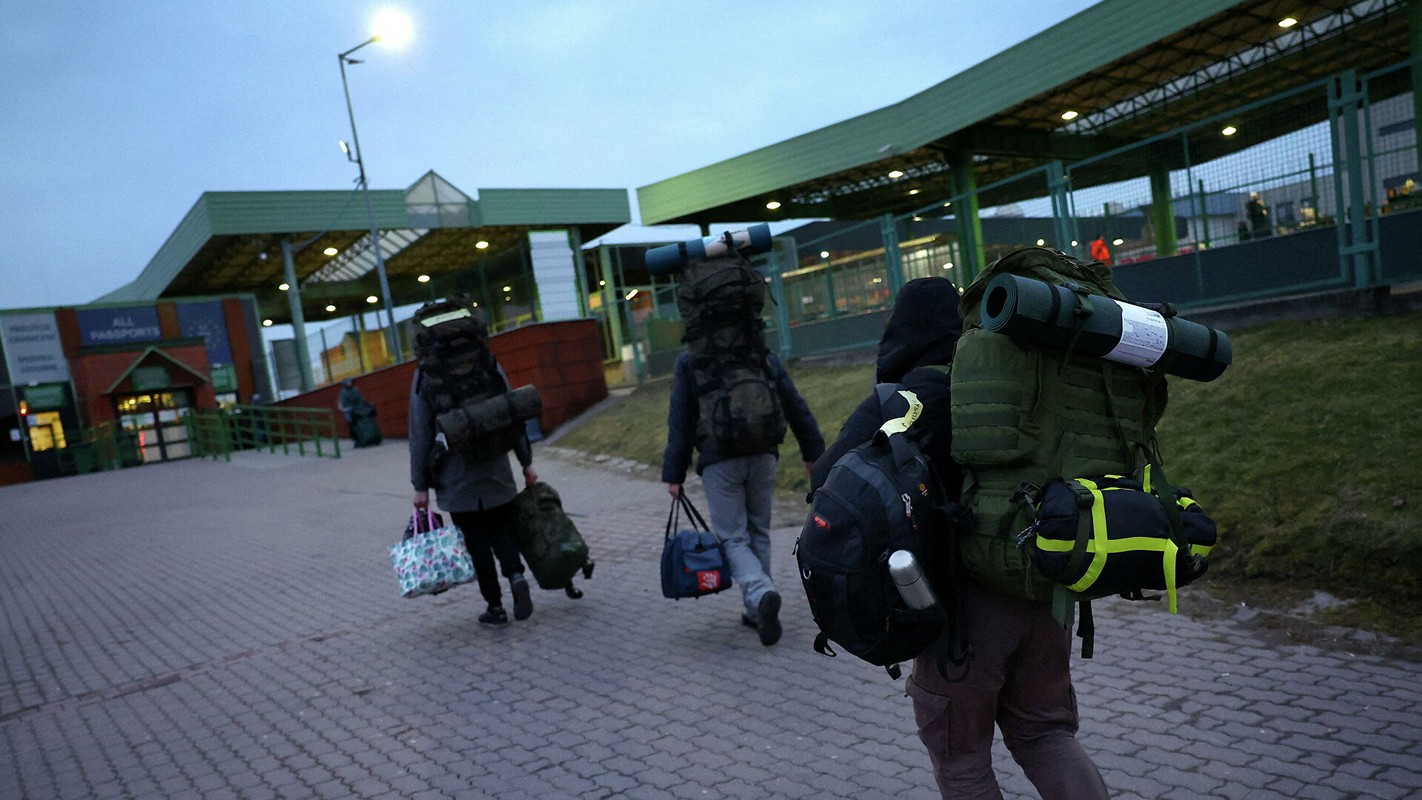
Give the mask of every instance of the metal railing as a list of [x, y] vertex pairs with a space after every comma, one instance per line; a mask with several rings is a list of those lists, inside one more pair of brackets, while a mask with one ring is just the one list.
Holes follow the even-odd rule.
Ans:
[[245, 450], [262, 451], [272, 454], [341, 458], [340, 435], [333, 409], [274, 406], [236, 405], [229, 410], [197, 411], [187, 417], [188, 434], [195, 456], [230, 461], [232, 453]]

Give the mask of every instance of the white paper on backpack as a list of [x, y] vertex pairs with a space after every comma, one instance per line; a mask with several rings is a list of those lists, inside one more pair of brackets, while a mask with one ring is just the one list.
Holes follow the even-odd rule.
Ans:
[[1114, 348], [1103, 357], [1109, 360], [1133, 366], [1148, 367], [1154, 365], [1164, 353], [1168, 345], [1169, 333], [1165, 319], [1156, 311], [1131, 304], [1115, 301], [1121, 310], [1121, 338]]

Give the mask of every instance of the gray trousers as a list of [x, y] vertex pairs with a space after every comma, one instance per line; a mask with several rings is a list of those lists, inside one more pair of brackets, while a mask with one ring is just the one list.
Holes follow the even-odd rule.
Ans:
[[975, 652], [965, 674], [949, 664], [947, 681], [937, 672], [933, 647], [917, 658], [908, 684], [921, 739], [928, 750], [942, 797], [958, 800], [1003, 800], [992, 766], [993, 725], [1000, 728], [1007, 748], [1044, 800], [1106, 800], [1110, 795], [1093, 761], [1075, 737], [1078, 725], [1076, 698], [1070, 679], [1070, 632], [1054, 620], [1050, 603], [1031, 602], [992, 593], [970, 582], [963, 587], [968, 640]]
[[712, 464], [703, 470], [702, 481], [709, 508], [710, 526], [723, 543], [733, 580], [740, 585], [747, 613], [755, 619], [761, 597], [775, 588], [770, 576], [771, 550], [769, 531], [777, 458], [770, 454], [732, 458]]

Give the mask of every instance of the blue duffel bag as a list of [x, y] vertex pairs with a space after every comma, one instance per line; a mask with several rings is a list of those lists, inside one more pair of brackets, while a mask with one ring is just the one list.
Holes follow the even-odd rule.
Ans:
[[[714, 594], [732, 587], [732, 580], [723, 545], [685, 495], [681, 492], [673, 501], [667, 522], [661, 564], [662, 591], [665, 597], [675, 599], [698, 597]], [[678, 530], [681, 508], [686, 510], [691, 529]]]

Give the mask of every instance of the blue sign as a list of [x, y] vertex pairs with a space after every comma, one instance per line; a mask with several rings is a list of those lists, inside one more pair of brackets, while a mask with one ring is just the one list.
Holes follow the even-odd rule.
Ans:
[[81, 344], [85, 346], [108, 345], [155, 341], [163, 339], [156, 306], [77, 309], [76, 314], [81, 336]]
[[231, 364], [233, 359], [221, 301], [178, 303], [176, 307], [182, 336], [202, 336], [206, 342], [207, 355], [210, 366]]

